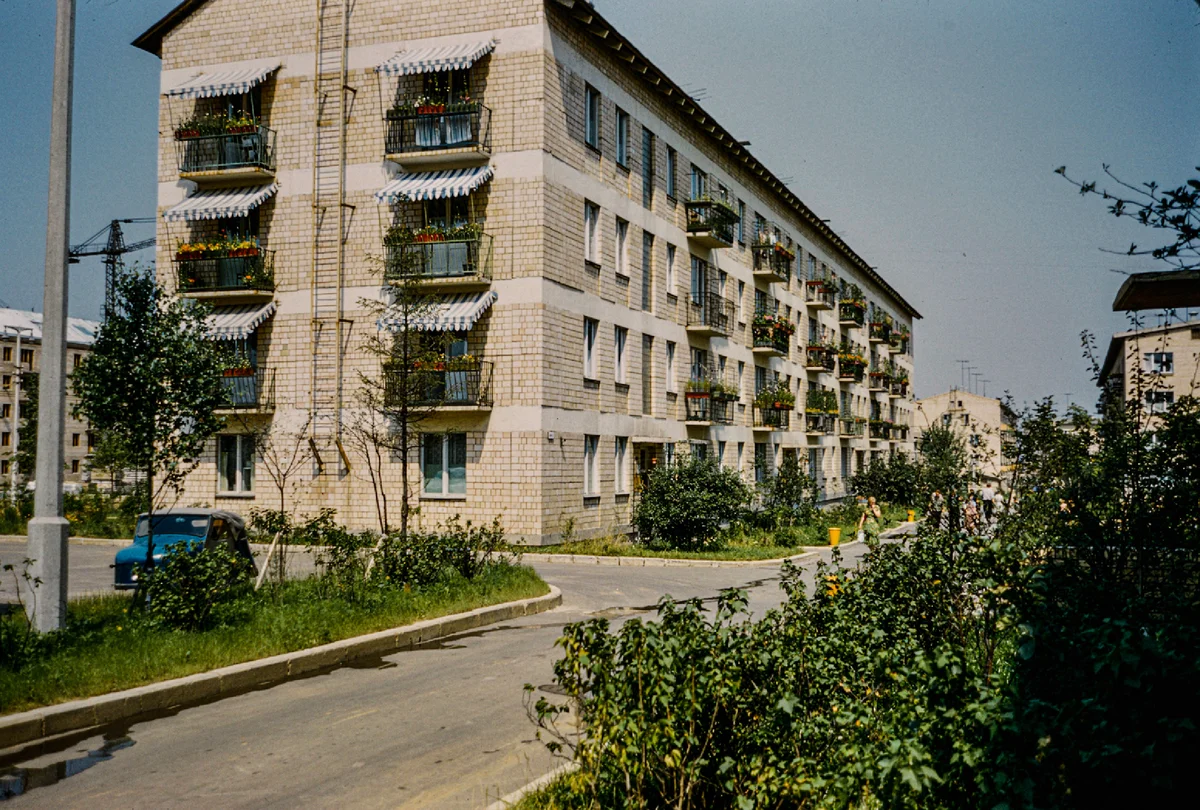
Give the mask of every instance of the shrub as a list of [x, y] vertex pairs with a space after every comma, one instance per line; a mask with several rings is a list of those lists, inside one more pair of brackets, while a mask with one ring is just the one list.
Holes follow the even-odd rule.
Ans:
[[784, 528], [811, 521], [819, 510], [816, 504], [816, 484], [801, 466], [795, 454], [788, 453], [776, 472], [757, 485], [762, 508], [759, 514], [760, 520], [770, 528]]
[[171, 554], [153, 568], [140, 574], [141, 586], [146, 598], [145, 608], [146, 618], [151, 624], [162, 628], [193, 631], [207, 629], [220, 622], [221, 608], [248, 590], [253, 568], [247, 559], [221, 545], [192, 554], [180, 552]]
[[917, 505], [923, 473], [923, 466], [905, 453], [896, 453], [886, 460], [877, 459], [851, 476], [848, 483], [850, 490], [861, 497], [875, 497], [877, 501], [903, 505]]
[[751, 492], [735, 470], [722, 468], [715, 460], [686, 456], [674, 464], [653, 469], [634, 508], [633, 521], [640, 542], [651, 548], [690, 551], [710, 550], [718, 547], [718, 536], [722, 524], [739, 518], [749, 502]]

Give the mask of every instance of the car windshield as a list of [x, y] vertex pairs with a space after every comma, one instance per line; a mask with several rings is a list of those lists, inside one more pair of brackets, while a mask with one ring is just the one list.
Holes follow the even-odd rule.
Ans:
[[[204, 515], [188, 515], [167, 514], [154, 516], [154, 535], [183, 535], [197, 537], [204, 537], [207, 533], [209, 518]], [[149, 522], [148, 518], [144, 516], [138, 519], [135, 538], [144, 538], [148, 535]]]

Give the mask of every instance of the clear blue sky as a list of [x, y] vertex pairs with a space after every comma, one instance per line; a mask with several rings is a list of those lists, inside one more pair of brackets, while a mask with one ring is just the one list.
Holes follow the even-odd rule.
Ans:
[[[1092, 405], [1095, 391], [1079, 353], [1079, 332], [1089, 328], [1103, 337], [1125, 324], [1109, 307], [1122, 278], [1108, 269], [1152, 269], [1154, 264], [1099, 252], [1154, 240], [1149, 232], [1109, 216], [1098, 199], [1081, 199], [1052, 169], [1064, 164], [1079, 177], [1097, 178], [1105, 161], [1128, 180], [1177, 184], [1196, 175], [1200, 157], [1200, 14], [1193, 0], [1070, 0], [985, 3], [975, 0], [598, 0], [597, 7], [681, 85], [707, 94], [702, 103], [820, 214], [925, 315], [916, 332], [918, 395], [927, 395], [960, 382], [958, 359], [970, 359], [990, 380], [988, 394], [1010, 389], [1019, 401], [1068, 392], [1081, 404]], [[82, 241], [112, 218], [153, 214], [158, 60], [127, 43], [176, 4], [174, 0], [79, 0], [72, 237]], [[0, 298], [19, 308], [40, 307], [44, 244], [48, 119], [54, 4], [48, 0], [0, 0], [0, 101], [9, 118], [0, 155]], [[72, 270], [71, 314], [97, 317], [102, 295], [102, 268], [94, 259]]]

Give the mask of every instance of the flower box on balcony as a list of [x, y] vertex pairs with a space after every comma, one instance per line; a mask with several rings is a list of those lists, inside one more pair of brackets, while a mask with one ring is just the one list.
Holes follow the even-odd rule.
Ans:
[[225, 377], [252, 377], [255, 373], [255, 369], [251, 367], [224, 368], [223, 375]]

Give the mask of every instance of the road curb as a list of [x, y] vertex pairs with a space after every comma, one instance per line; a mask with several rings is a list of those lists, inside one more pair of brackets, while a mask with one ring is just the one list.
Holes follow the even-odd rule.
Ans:
[[[859, 540], [850, 540], [835, 546], [812, 546], [810, 551], [787, 557], [756, 560], [706, 560], [673, 558], [556, 554], [521, 552], [521, 561], [588, 565], [644, 567], [687, 567], [742, 568], [769, 565], [781, 565], [786, 561], [797, 562], [815, 555], [819, 552], [859, 544]], [[891, 537], [916, 524], [906, 521], [880, 534], [881, 538]]]
[[273, 685], [323, 669], [337, 667], [359, 658], [393, 653], [482, 626], [551, 610], [562, 603], [562, 591], [551, 584], [549, 593], [542, 596], [479, 608], [463, 613], [440, 617], [306, 649], [233, 665], [185, 677], [0, 717], [0, 750], [27, 744], [54, 735], [95, 727], [178, 706], [192, 705], [242, 693], [249, 689]]
[[484, 810], [506, 810], [516, 804], [527, 795], [545, 787], [557, 779], [579, 770], [578, 762], [571, 761], [562, 764], [549, 772], [507, 795], [488, 805]]

